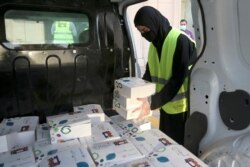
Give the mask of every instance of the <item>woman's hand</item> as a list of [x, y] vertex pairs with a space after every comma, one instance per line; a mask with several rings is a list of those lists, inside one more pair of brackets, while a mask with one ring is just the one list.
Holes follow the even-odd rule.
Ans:
[[151, 111], [150, 110], [150, 105], [148, 99], [149, 98], [137, 98], [137, 100], [142, 101], [142, 105], [134, 110], [133, 112], [140, 112], [140, 113], [137, 119], [140, 120], [144, 119], [145, 117], [150, 115]]

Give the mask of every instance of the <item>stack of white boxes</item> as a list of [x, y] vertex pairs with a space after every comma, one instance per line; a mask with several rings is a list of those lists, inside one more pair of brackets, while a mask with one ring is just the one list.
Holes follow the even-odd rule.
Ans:
[[[172, 167], [188, 167], [192, 166], [207, 167], [207, 165], [183, 147], [170, 138], [158, 129], [152, 129], [146, 119], [138, 121], [132, 120], [128, 120], [119, 114], [111, 117], [106, 121], [104, 121], [106, 117], [100, 105], [96, 104], [89, 104], [80, 106], [74, 107], [74, 112], [47, 117], [47, 123], [42, 124], [38, 124], [38, 117], [23, 117], [4, 119], [0, 125], [0, 167], [4, 166], [8, 167], [12, 166], [25, 167], [45, 167], [54, 166], [67, 167], [71, 166], [108, 167], [132, 167], [136, 166], [163, 167], [167, 166]], [[145, 97], [143, 95], [138, 97]]]
[[137, 100], [137, 98], [146, 98], [150, 96], [155, 93], [156, 89], [156, 85], [153, 83], [144, 80], [140, 78], [132, 77], [126, 77], [116, 80], [115, 81], [114, 85], [115, 87], [114, 92], [113, 109], [114, 109], [122, 116], [127, 120], [132, 119], [136, 119], [138, 118], [140, 114], [140, 110], [135, 111], [142, 105], [142, 101]]
[[0, 153], [0, 166], [3, 167], [37, 167], [35, 163], [35, 159], [33, 151], [31, 146], [24, 146], [26, 147], [21, 147], [14, 149], [10, 150], [12, 151], [3, 152], [5, 153]]
[[6, 119], [3, 120], [0, 125], [0, 166], [8, 167], [12, 166], [25, 167], [36, 167], [34, 154], [31, 146], [35, 143], [35, 131], [38, 124], [38, 117], [36, 116], [29, 116], [27, 117], [18, 117]]
[[38, 124], [38, 117], [36, 116], [31, 116], [27, 117], [17, 117], [3, 120], [0, 125], [0, 153], [12, 150], [14, 148], [25, 146], [33, 145], [35, 141], [35, 131]]

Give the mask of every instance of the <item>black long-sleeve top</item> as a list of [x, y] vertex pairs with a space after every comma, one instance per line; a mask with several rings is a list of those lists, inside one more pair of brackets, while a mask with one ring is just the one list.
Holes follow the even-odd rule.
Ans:
[[[194, 62], [197, 56], [196, 55], [195, 43], [190, 40], [185, 35], [181, 34], [180, 35], [177, 40], [176, 51], [175, 49], [173, 60], [172, 71], [172, 75], [169, 80], [167, 84], [165, 85], [161, 91], [151, 96], [151, 109], [153, 110], [158, 108], [162, 106], [173, 99], [174, 97], [178, 92], [189, 72], [188, 67], [190, 65]], [[146, 66], [146, 70], [144, 74], [143, 79], [150, 81], [151, 81], [151, 78], [148, 63]], [[159, 61], [160, 59], [160, 55], [158, 50]]]

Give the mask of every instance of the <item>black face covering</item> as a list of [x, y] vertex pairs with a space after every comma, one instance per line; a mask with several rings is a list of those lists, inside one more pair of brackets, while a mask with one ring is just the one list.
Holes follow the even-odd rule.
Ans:
[[136, 14], [134, 20], [135, 27], [136, 26], [145, 26], [149, 28], [150, 30], [149, 32], [143, 33], [142, 34], [143, 37], [150, 42], [152, 42], [157, 49], [158, 55], [160, 55], [163, 43], [165, 39], [165, 38], [171, 29], [172, 28], [169, 23], [168, 19], [163, 16], [159, 11], [152, 7], [148, 6], [143, 6], [145, 7], [140, 8]]
[[151, 31], [142, 33], [141, 34], [144, 38], [150, 42], [154, 41], [154, 38], [157, 36]]

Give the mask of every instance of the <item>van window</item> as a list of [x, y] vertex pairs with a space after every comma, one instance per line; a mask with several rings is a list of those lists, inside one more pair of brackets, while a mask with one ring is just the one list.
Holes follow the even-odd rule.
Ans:
[[87, 14], [77, 13], [63, 13], [39, 11], [15, 10], [10, 10], [5, 13], [5, 20], [4, 18], [5, 25], [5, 31], [6, 39], [7, 43], [14, 45], [40, 44], [64, 44], [87, 43], [89, 40], [89, 20]]

